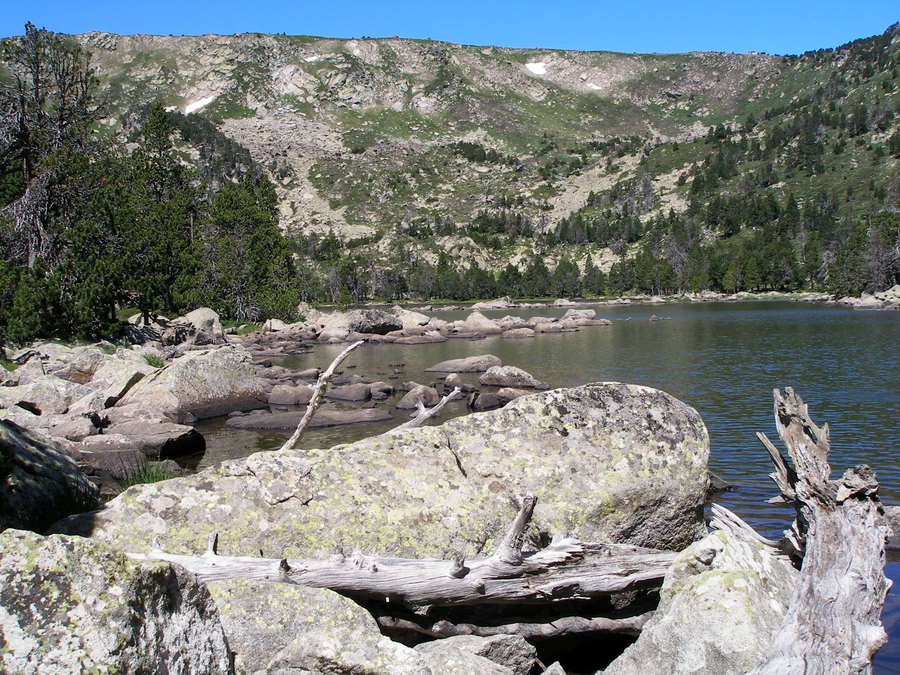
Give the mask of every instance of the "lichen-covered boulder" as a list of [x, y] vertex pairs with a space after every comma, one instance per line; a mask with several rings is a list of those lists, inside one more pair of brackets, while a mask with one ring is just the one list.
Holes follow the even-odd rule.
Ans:
[[248, 410], [262, 407], [266, 404], [268, 388], [264, 380], [256, 376], [250, 355], [244, 348], [228, 346], [216, 349], [191, 352], [173, 361], [165, 367], [145, 377], [130, 389], [116, 405], [124, 406], [137, 403], [141, 407], [157, 410], [176, 423], [189, 423], [194, 420], [223, 415], [235, 410]]
[[209, 589], [217, 605], [235, 660], [235, 670], [240, 673], [279, 673], [308, 672], [312, 673], [425, 674], [424, 659], [411, 649], [382, 636], [375, 621], [369, 613], [351, 600], [329, 590], [294, 586], [273, 587], [270, 583], [243, 581], [210, 582]]
[[255, 554], [260, 548], [294, 558], [330, 554], [338, 547], [413, 557], [439, 555], [459, 550], [471, 555], [486, 548], [505, 531], [525, 493], [538, 495], [533, 535], [568, 531], [585, 540], [607, 540], [678, 550], [692, 542], [702, 527], [702, 509], [707, 483], [708, 434], [698, 412], [664, 392], [637, 385], [602, 383], [551, 391], [517, 399], [501, 410], [457, 418], [438, 426], [396, 431], [333, 448], [259, 453], [218, 465], [192, 476], [130, 488], [102, 510], [59, 523], [57, 531], [86, 532], [130, 550], [147, 550], [153, 538], [172, 553], [202, 552], [208, 533], [218, 531], [223, 552]]
[[747, 536], [716, 531], [681, 552], [665, 577], [658, 609], [644, 628], [638, 640], [603, 671], [604, 675], [643, 675], [650, 672], [679, 674], [712, 673], [726, 675], [748, 673], [762, 662], [783, 620], [793, 591], [799, 580], [799, 573], [788, 561], [774, 556], [771, 549]]
[[67, 675], [71, 673], [233, 673], [227, 642], [214, 604], [206, 588], [188, 574], [164, 562], [133, 562], [105, 545], [87, 539], [55, 535], [46, 537], [18, 530], [6, 530], [0, 537], [0, 671], [28, 675]]
[[97, 503], [97, 489], [80, 470], [72, 457], [55, 443], [42, 435], [27, 430], [8, 420], [0, 420], [0, 530], [7, 528], [27, 529], [41, 531], [57, 520], [72, 513], [96, 508]]

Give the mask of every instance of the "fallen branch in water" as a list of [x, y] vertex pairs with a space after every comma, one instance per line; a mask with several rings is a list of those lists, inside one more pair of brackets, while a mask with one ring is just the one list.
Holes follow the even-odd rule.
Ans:
[[460, 388], [456, 387], [451, 393], [445, 396], [434, 406], [430, 408], [426, 408], [420, 399], [417, 403], [417, 415], [412, 419], [395, 427], [392, 431], [408, 429], [421, 426], [426, 421], [432, 417], [436, 416], [446, 404], [454, 400], [461, 399], [463, 395]]
[[305, 412], [292, 436], [278, 450], [289, 450], [294, 448], [310, 423], [321, 403], [321, 399], [327, 387], [329, 381], [337, 368], [352, 351], [364, 343], [364, 341], [359, 341], [352, 344], [345, 349], [336, 357], [325, 371], [320, 374]]

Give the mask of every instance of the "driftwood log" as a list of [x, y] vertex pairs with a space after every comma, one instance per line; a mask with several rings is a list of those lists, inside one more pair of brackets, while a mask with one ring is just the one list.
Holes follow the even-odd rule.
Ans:
[[782, 626], [768, 653], [766, 662], [752, 672], [767, 675], [794, 673], [868, 673], [873, 655], [888, 641], [880, 619], [884, 600], [891, 583], [884, 577], [885, 541], [890, 532], [877, 496], [878, 484], [874, 473], [867, 465], [850, 468], [838, 480], [830, 480], [831, 468], [827, 458], [830, 447], [828, 424], [818, 427], [811, 419], [807, 406], [790, 387], [784, 393], [774, 390], [775, 425], [793, 463], [791, 468], [784, 456], [764, 434], [757, 434], [776, 465], [772, 477], [781, 493], [774, 501], [794, 503], [798, 516], [785, 536], [786, 550], [795, 558], [802, 555], [801, 577]]
[[658, 587], [676, 553], [625, 545], [588, 543], [569, 538], [557, 538], [540, 551], [523, 555], [524, 534], [533, 514], [536, 497], [525, 497], [521, 508], [496, 552], [487, 558], [467, 562], [460, 556], [453, 560], [395, 558], [357, 554], [322, 560], [296, 560], [222, 556], [217, 553], [214, 538], [202, 556], [177, 555], [155, 550], [148, 554], [130, 554], [132, 558], [165, 560], [184, 567], [203, 581], [238, 579], [279, 582], [330, 589], [356, 598], [376, 600], [418, 612], [424, 608], [503, 604], [550, 604], [564, 600], [585, 600], [648, 587]]
[[428, 409], [420, 399], [417, 403], [417, 412], [413, 418], [408, 421], [397, 426], [392, 430], [403, 430], [418, 427], [422, 425], [429, 419], [437, 415], [448, 402], [462, 398], [462, 393], [460, 387], [455, 387], [452, 392], [443, 397], [437, 404]]
[[[638, 602], [624, 611], [598, 612], [596, 607], [577, 604], [631, 592], [658, 589], [676, 553], [615, 544], [596, 544], [560, 536], [538, 552], [523, 553], [524, 534], [532, 516], [537, 498], [528, 496], [494, 555], [478, 560], [405, 559], [357, 554], [321, 560], [296, 560], [219, 556], [213, 536], [204, 556], [175, 555], [156, 550], [148, 554], [130, 554], [132, 558], [165, 560], [182, 566], [203, 580], [248, 579], [329, 588], [365, 603], [384, 630], [434, 636], [514, 634], [535, 640], [589, 632], [637, 634], [652, 612]], [[781, 492], [773, 501], [795, 504], [797, 518], [780, 543], [762, 537], [736, 515], [721, 506], [712, 505], [712, 527], [740, 532], [771, 548], [773, 555], [790, 557], [801, 570], [801, 581], [793, 596], [783, 625], [772, 644], [765, 661], [753, 673], [869, 673], [872, 656], [887, 640], [879, 618], [889, 584], [883, 573], [885, 540], [889, 532], [877, 494], [875, 474], [865, 465], [848, 470], [839, 480], [830, 480], [828, 425], [816, 426], [801, 399], [789, 387], [784, 394], [774, 391], [776, 427], [792, 461], [793, 467], [765, 434], [757, 434], [776, 465], [772, 477]], [[542, 607], [550, 617], [545, 620], [496, 621], [479, 625], [465, 621], [429, 618], [434, 609], [497, 607]], [[591, 611], [589, 616], [570, 615], [573, 606]]]

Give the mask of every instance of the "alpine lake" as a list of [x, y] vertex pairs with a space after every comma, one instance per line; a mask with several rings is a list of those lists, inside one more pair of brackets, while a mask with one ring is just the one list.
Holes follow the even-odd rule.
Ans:
[[[778, 443], [773, 420], [772, 389], [792, 386], [805, 400], [816, 423], [828, 422], [831, 429], [831, 462], [834, 476], [857, 464], [869, 464], [878, 474], [882, 502], [900, 505], [900, 424], [900, 312], [860, 311], [827, 305], [774, 301], [728, 303], [596, 306], [597, 315], [614, 321], [610, 327], [585, 327], [574, 333], [540, 334], [533, 339], [450, 340], [442, 343], [413, 346], [369, 344], [357, 349], [342, 366], [344, 373], [356, 373], [370, 381], [436, 383], [444, 376], [423, 371], [441, 360], [488, 353], [498, 356], [504, 364], [520, 367], [553, 387], [568, 387], [596, 381], [618, 381], [641, 384], [666, 391], [697, 409], [708, 427], [711, 440], [710, 469], [734, 487], [715, 498], [767, 536], [778, 538], [793, 518], [790, 509], [765, 503], [777, 491], [768, 476], [772, 464], [754, 433], [761, 430]], [[207, 439], [207, 450], [196, 468], [280, 446], [289, 434], [228, 429], [222, 420], [212, 420], [197, 426]], [[891, 639], [874, 660], [876, 673], [900, 673], [900, 564], [889, 559], [885, 570], [895, 584], [886, 601], [882, 620]], [[408, 419], [408, 411], [395, 410], [392, 422], [308, 430], [299, 447], [328, 447], [381, 433]], [[326, 366], [346, 345], [324, 345], [277, 363], [295, 369]], [[566, 308], [484, 311], [485, 316], [561, 316]], [[467, 412], [464, 400], [447, 405], [442, 420]], [[438, 311], [433, 314], [448, 321], [464, 318], [470, 311]], [[466, 383], [477, 384], [477, 374], [462, 376]], [[397, 397], [377, 404], [393, 409]]]

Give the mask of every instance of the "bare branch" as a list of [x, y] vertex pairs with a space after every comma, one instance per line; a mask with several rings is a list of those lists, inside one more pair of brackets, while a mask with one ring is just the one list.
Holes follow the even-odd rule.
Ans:
[[446, 404], [454, 400], [461, 399], [463, 395], [459, 387], [456, 387], [451, 393], [445, 396], [434, 406], [430, 408], [426, 408], [420, 400], [417, 406], [418, 412], [414, 418], [406, 422], [399, 425], [390, 431], [403, 430], [418, 427], [432, 417], [436, 416]]
[[293, 449], [307, 428], [320, 405], [322, 397], [332, 376], [337, 368], [353, 350], [362, 345], [365, 341], [357, 341], [346, 348], [336, 357], [325, 371], [320, 374], [305, 412], [292, 436], [281, 446], [280, 451]]

